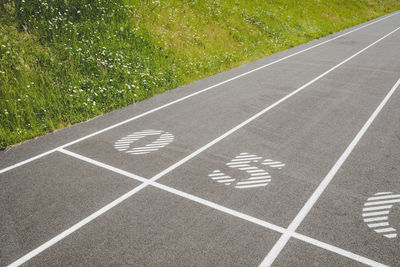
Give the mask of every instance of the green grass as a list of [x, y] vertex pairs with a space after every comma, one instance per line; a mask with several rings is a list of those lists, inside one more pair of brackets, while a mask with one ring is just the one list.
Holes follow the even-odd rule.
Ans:
[[281, 0], [259, 1], [238, 0], [214, 1], [177, 0], [163, 1], [113, 0], [0, 0], [0, 149], [19, 142], [127, 105], [190, 82], [329, 34], [390, 12], [400, 9], [400, 2], [396, 0]]

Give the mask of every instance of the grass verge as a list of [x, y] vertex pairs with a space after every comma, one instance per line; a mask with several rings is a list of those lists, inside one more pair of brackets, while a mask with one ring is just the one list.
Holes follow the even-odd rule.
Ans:
[[399, 0], [292, 0], [248, 1], [244, 0], [202, 1], [171, 0], [167, 1], [120, 0], [0, 0], [0, 150], [14, 144], [127, 105], [190, 82], [329, 34], [399, 9]]

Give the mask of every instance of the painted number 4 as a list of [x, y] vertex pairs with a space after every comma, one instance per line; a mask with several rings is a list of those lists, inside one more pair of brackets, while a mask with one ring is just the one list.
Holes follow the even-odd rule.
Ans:
[[225, 174], [219, 170], [215, 170], [208, 175], [211, 179], [219, 183], [222, 183], [226, 185], [232, 185], [236, 188], [243, 189], [267, 186], [271, 181], [271, 176], [268, 171], [252, 165], [259, 162], [269, 168], [282, 169], [285, 165], [284, 163], [270, 159], [264, 159], [261, 157], [244, 152], [237, 156], [225, 165], [231, 168], [237, 169], [245, 172], [247, 177], [244, 179], [237, 179]]

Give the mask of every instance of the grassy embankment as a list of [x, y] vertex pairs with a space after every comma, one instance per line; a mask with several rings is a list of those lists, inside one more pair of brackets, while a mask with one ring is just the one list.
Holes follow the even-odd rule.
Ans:
[[19, 142], [92, 117], [111, 110], [145, 99], [159, 93], [247, 62], [294, 46], [399, 9], [399, 0], [285, 0], [255, 1], [240, 0], [214, 1], [186, 1], [182, 0], [158, 1], [122, 0], [0, 0], [0, 149]]

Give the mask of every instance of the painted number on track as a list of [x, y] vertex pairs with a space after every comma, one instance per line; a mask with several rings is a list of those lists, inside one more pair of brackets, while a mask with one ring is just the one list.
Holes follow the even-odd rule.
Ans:
[[242, 179], [237, 179], [225, 174], [219, 170], [215, 170], [208, 175], [213, 181], [227, 185], [232, 185], [236, 188], [243, 189], [267, 186], [271, 181], [271, 176], [269, 172], [262, 168], [256, 167], [254, 163], [259, 163], [268, 167], [268, 168], [281, 169], [286, 165], [281, 162], [270, 159], [263, 159], [262, 157], [244, 152], [237, 156], [228, 163], [227, 162], [226, 166], [246, 172], [248, 178]]
[[368, 227], [372, 229], [377, 233], [382, 235], [387, 238], [397, 238], [397, 230], [389, 225], [389, 215], [392, 207], [394, 203], [400, 203], [400, 194], [394, 194], [391, 192], [379, 192], [372, 197], [368, 198], [366, 203], [364, 205], [362, 216], [365, 223], [367, 223]]
[[[138, 155], [141, 154], [147, 154], [151, 152], [156, 151], [166, 146], [171, 143], [174, 139], [173, 135], [167, 132], [160, 130], [143, 130], [145, 131], [135, 132], [122, 138], [115, 142], [114, 147], [119, 151], [125, 151], [125, 153]], [[150, 136], [160, 136], [156, 140], [149, 144], [142, 146], [132, 147], [132, 144], [140, 139]]]

